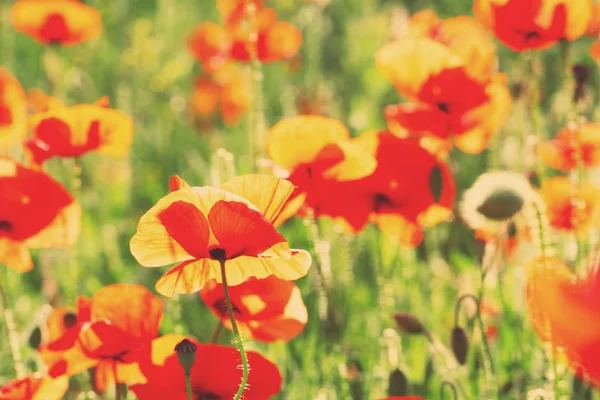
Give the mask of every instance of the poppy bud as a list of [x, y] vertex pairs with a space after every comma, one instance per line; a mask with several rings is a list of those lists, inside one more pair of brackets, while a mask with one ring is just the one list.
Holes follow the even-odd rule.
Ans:
[[408, 394], [408, 382], [406, 377], [400, 369], [395, 369], [389, 376], [388, 392], [389, 396], [404, 396]]
[[182, 366], [188, 376], [195, 362], [196, 356], [196, 352], [197, 346], [193, 343], [187, 339], [184, 339], [176, 345], [174, 351], [176, 351], [180, 365]]
[[469, 340], [466, 331], [462, 327], [456, 326], [452, 329], [451, 338], [451, 347], [457, 361], [462, 365], [466, 363], [469, 347]]
[[63, 323], [65, 328], [68, 329], [76, 325], [78, 321], [77, 315], [76, 314], [72, 312], [67, 312], [63, 317]]
[[31, 348], [36, 349], [41, 345], [42, 339], [42, 332], [39, 326], [36, 326], [31, 333], [29, 337], [28, 342]]
[[520, 211], [523, 205], [523, 198], [518, 193], [504, 188], [500, 188], [493, 192], [476, 210], [482, 214], [490, 220], [501, 221], [511, 218], [515, 214]]
[[416, 317], [411, 314], [403, 312], [398, 312], [400, 313], [395, 313], [394, 318], [398, 327], [400, 331], [405, 333], [417, 335], [420, 334], [425, 334], [426, 330], [423, 324]]
[[503, 395], [508, 395], [513, 389], [514, 385], [512, 381], [507, 381], [501, 386], [500, 393]]

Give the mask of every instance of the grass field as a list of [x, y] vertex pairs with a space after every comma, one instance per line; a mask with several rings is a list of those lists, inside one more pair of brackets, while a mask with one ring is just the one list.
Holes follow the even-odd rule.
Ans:
[[[44, 370], [33, 343], [51, 308], [74, 304], [78, 294], [89, 297], [104, 286], [115, 283], [140, 283], [154, 292], [154, 283], [168, 268], [142, 268], [128, 248], [141, 216], [169, 191], [169, 178], [176, 174], [195, 186], [219, 185], [235, 176], [253, 172], [248, 130], [268, 129], [279, 121], [300, 114], [302, 101], [347, 125], [353, 138], [366, 131], [385, 129], [384, 106], [401, 102], [403, 98], [375, 65], [375, 54], [384, 44], [407, 29], [409, 15], [430, 7], [442, 18], [473, 14], [471, 1], [334, 0], [324, 5], [293, 0], [267, 0], [268, 6], [278, 10], [279, 19], [299, 27], [304, 40], [295, 58], [262, 65], [261, 117], [255, 121], [255, 103], [236, 126], [227, 127], [217, 117], [210, 129], [201, 129], [189, 106], [195, 78], [202, 70], [187, 49], [186, 39], [200, 22], [221, 20], [213, 0], [173, 0], [85, 1], [101, 13], [103, 30], [100, 38], [71, 47], [43, 46], [13, 29], [10, 18], [12, 1], [0, 3], [0, 65], [10, 71], [26, 89], [38, 88], [69, 105], [91, 102], [108, 95], [111, 107], [133, 117], [135, 138], [127, 157], [116, 158], [94, 153], [78, 158], [53, 158], [43, 165], [46, 172], [60, 180], [79, 199], [83, 210], [81, 234], [72, 248], [33, 250], [34, 269], [21, 275], [9, 268], [0, 268], [0, 280], [13, 313], [21, 346], [19, 350], [28, 372]], [[359, 235], [344, 234], [330, 219], [293, 217], [277, 229], [294, 248], [309, 250], [314, 260], [307, 276], [296, 281], [308, 310], [308, 322], [302, 334], [288, 342], [264, 343], [245, 339], [245, 348], [259, 352], [278, 366], [284, 383], [276, 399], [382, 399], [389, 396], [391, 372], [399, 368], [409, 383], [405, 394], [430, 399], [453, 399], [446, 382], [453, 383], [460, 399], [600, 399], [590, 386], [574, 378], [573, 372], [534, 331], [526, 300], [528, 271], [538, 240], [523, 240], [510, 255], [502, 253], [485, 274], [479, 244], [459, 213], [460, 198], [481, 174], [499, 169], [528, 173], [535, 169], [546, 179], [561, 173], [539, 163], [528, 145], [531, 135], [550, 140], [572, 117], [571, 99], [575, 81], [568, 67], [577, 64], [589, 68], [585, 103], [576, 109], [577, 116], [594, 122], [597, 106], [597, 67], [588, 50], [594, 39], [584, 36], [569, 44], [566, 64], [564, 42], [540, 51], [517, 53], [495, 40], [498, 70], [506, 74], [513, 99], [509, 117], [482, 153], [467, 154], [454, 147], [447, 156], [457, 188], [454, 218], [426, 229], [423, 241], [415, 248], [404, 247], [371, 224]], [[191, 335], [208, 344], [220, 323], [195, 293], [164, 300], [164, 316], [159, 332]], [[560, 258], [573, 265], [589, 256], [596, 243], [597, 231], [594, 227], [582, 235], [555, 230], [548, 233]], [[459, 322], [468, 332], [470, 345], [466, 363], [460, 366], [450, 348], [456, 301], [463, 294], [473, 294], [484, 301], [479, 326], [475, 301], [464, 300]], [[116, 398], [112, 386], [104, 395], [92, 393], [87, 373], [72, 377], [65, 399]], [[0, 318], [0, 386], [16, 377], [4, 320]], [[423, 323], [428, 333], [413, 335], [400, 331], [393, 314], [409, 313]], [[539, 104], [532, 105], [527, 95], [518, 95], [523, 87], [540, 89]], [[232, 345], [233, 333], [223, 329], [217, 343]], [[81, 167], [80, 188], [73, 176], [75, 162]], [[23, 160], [22, 149], [15, 145], [8, 153]], [[598, 177], [591, 167], [583, 172], [591, 181]], [[250, 73], [251, 65], [243, 64], [243, 73]], [[585, 276], [587, 268], [578, 266], [577, 272]], [[219, 360], [196, 360], [215, 364]], [[137, 398], [130, 390], [126, 398]]]

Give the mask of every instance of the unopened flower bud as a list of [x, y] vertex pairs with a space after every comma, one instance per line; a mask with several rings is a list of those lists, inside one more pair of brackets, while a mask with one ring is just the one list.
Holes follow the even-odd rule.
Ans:
[[408, 391], [408, 381], [406, 377], [400, 369], [396, 369], [390, 374], [389, 378], [388, 391], [389, 396], [403, 396], [407, 395]]
[[180, 365], [181, 365], [187, 374], [189, 374], [195, 362], [196, 356], [196, 352], [197, 346], [186, 338], [176, 345], [174, 351], [176, 351]]
[[409, 313], [403, 312], [398, 312], [400, 313], [395, 313], [394, 318], [398, 327], [400, 331], [405, 333], [417, 335], [420, 334], [425, 334], [426, 330], [423, 324], [416, 317]]
[[451, 338], [451, 347], [457, 361], [462, 365], [466, 363], [469, 347], [469, 340], [466, 331], [462, 327], [456, 326], [452, 329]]

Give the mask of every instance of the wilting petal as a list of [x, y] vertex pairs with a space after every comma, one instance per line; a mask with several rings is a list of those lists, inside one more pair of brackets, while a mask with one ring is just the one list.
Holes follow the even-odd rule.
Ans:
[[25, 94], [19, 82], [4, 68], [0, 68], [0, 150], [8, 148], [23, 139], [27, 132], [27, 104]]
[[41, 44], [59, 44], [65, 46], [72, 45], [98, 37], [102, 30], [100, 13], [92, 7], [78, 1], [70, 0], [18, 0], [11, 9], [11, 19], [15, 30], [28, 35]]
[[286, 202], [294, 191], [295, 187], [292, 183], [286, 180], [267, 175], [246, 175], [235, 178], [223, 184], [221, 188], [226, 191], [233, 193], [250, 201], [264, 216], [270, 222], [274, 222], [280, 214]]
[[22, 378], [13, 380], [0, 387], [0, 400], [61, 400], [69, 387], [67, 376], [58, 377], [54, 379], [39, 373], [34, 373]]

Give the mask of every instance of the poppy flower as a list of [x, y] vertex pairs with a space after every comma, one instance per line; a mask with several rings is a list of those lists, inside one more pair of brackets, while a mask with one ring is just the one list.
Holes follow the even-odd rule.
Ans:
[[75, 316], [62, 336], [39, 349], [41, 357], [48, 367], [50, 375], [61, 374], [72, 376], [94, 366], [96, 367], [95, 378], [96, 388], [101, 391], [114, 382], [133, 384], [147, 382], [141, 373], [138, 364], [129, 356], [133, 351], [149, 343], [158, 336], [159, 328], [163, 313], [163, 303], [142, 285], [130, 284], [114, 284], [105, 287], [96, 292], [89, 302], [89, 320], [85, 321], [85, 306], [80, 310], [83, 314]]
[[594, 223], [595, 216], [600, 199], [600, 190], [590, 183], [586, 182], [576, 185], [570, 182], [567, 177], [560, 176], [544, 180], [540, 190], [540, 194], [544, 201], [546, 206], [550, 225], [560, 230], [568, 230], [583, 231]]
[[492, 136], [502, 125], [506, 119], [510, 110], [510, 94], [506, 86], [506, 77], [502, 74], [495, 74], [486, 81], [479, 81], [471, 77], [462, 58], [444, 45], [428, 38], [409, 38], [391, 42], [383, 47], [377, 52], [376, 59], [377, 67], [394, 85], [400, 94], [410, 101], [406, 103], [387, 106], [384, 113], [388, 126], [392, 132], [405, 136], [428, 137], [444, 142], [453, 143], [461, 150], [468, 153], [479, 153], [486, 148]]
[[247, 10], [251, 4], [256, 11], [264, 9], [264, 0], [217, 0], [216, 5], [218, 11], [222, 18], [225, 25], [228, 26], [240, 25], [247, 17]]
[[47, 111], [54, 108], [63, 107], [63, 104], [56, 98], [48, 95], [40, 89], [31, 89], [27, 91], [27, 102], [30, 114], [46, 112]]
[[[178, 343], [186, 337], [178, 335], [169, 334], [156, 339], [137, 351], [137, 361], [148, 382], [144, 384], [133, 385], [128, 388], [141, 400], [159, 400], [164, 399], [187, 400], [184, 371], [179, 362], [176, 354], [173, 350]], [[228, 399], [234, 397], [239, 387], [243, 371], [239, 367], [239, 351], [232, 347], [213, 344], [202, 344], [189, 339], [196, 347], [196, 361], [191, 369], [191, 382], [193, 398], [198, 399]], [[265, 400], [270, 398], [280, 391], [282, 381], [280, 373], [276, 366], [257, 352], [247, 351], [248, 361], [251, 368], [248, 378], [248, 384], [244, 393], [244, 398], [250, 400]]]
[[19, 272], [29, 271], [33, 266], [28, 248], [68, 247], [75, 242], [79, 234], [81, 210], [74, 198], [62, 185], [41, 171], [29, 169], [7, 156], [0, 156], [0, 263], [12, 268]]
[[118, 110], [110, 109], [98, 104], [82, 104], [78, 106], [53, 108], [46, 112], [35, 114], [30, 117], [30, 125], [33, 136], [24, 143], [24, 150], [29, 159], [35, 164], [40, 164], [53, 157], [76, 157], [81, 156], [90, 151], [96, 151], [102, 154], [118, 157], [126, 155], [133, 140], [133, 123], [131, 118]]
[[581, 377], [591, 380], [594, 385], [600, 388], [600, 322], [597, 317], [600, 307], [598, 295], [600, 281], [597, 267], [582, 277], [577, 276], [570, 267], [556, 257], [536, 258], [530, 266], [527, 288], [527, 299], [529, 312], [534, 329], [542, 341], [551, 344], [554, 349], [564, 355], [572, 369]]
[[600, 3], [594, 3], [592, 7], [592, 15], [586, 30], [586, 35], [593, 38], [597, 38], [600, 34]]
[[48, 377], [38, 373], [33, 373], [23, 378], [19, 378], [9, 382], [3, 386], [0, 386], [0, 400], [61, 400], [69, 387], [67, 376], [62, 376], [55, 378]]
[[29, 35], [35, 40], [43, 45], [56, 44], [63, 46], [71, 46], [89, 40], [97, 38], [102, 31], [101, 16], [96, 9], [77, 0], [18, 0], [11, 8], [11, 21], [16, 31]]
[[52, 309], [46, 321], [44, 332], [47, 332], [46, 338], [43, 338], [43, 343], [47, 344], [55, 341], [62, 337], [71, 328], [78, 324], [82, 324], [90, 321], [90, 299], [80, 295], [77, 299], [76, 307], [61, 307]]
[[600, 62], [600, 41], [595, 41], [591, 46], [589, 52], [590, 50], [590, 55], [596, 62]]
[[156, 284], [156, 290], [169, 298], [176, 293], [192, 293], [198, 291], [211, 279], [222, 282], [221, 263], [226, 261], [227, 280], [231, 286], [239, 285], [251, 277], [262, 278], [273, 275], [286, 280], [298, 279], [306, 274], [311, 263], [310, 253], [302, 250], [290, 250], [288, 243], [275, 229], [272, 224], [278, 218], [285, 203], [295, 188], [289, 181], [265, 175], [245, 175], [224, 183], [219, 190], [211, 187], [190, 187], [180, 181], [181, 188], [170, 193], [164, 197], [140, 219], [136, 233], [130, 244], [131, 252], [141, 265], [148, 267], [156, 267], [177, 262], [181, 263], [161, 277]]
[[481, 81], [485, 81], [493, 75], [495, 59], [495, 49], [487, 31], [476, 19], [466, 16], [462, 16], [440, 20], [434, 10], [427, 9], [414, 14], [410, 19], [408, 29], [408, 36], [416, 38], [429, 38], [444, 45], [463, 60], [465, 69], [471, 78]]
[[269, 157], [276, 165], [290, 172], [288, 178], [297, 188], [286, 205], [277, 223], [281, 223], [298, 212], [304, 206], [309, 207], [313, 210], [316, 217], [327, 216], [334, 218], [343, 217], [350, 222], [352, 226], [361, 227], [365, 225], [368, 212], [358, 212], [357, 205], [353, 200], [357, 198], [355, 187], [350, 184], [341, 186], [340, 182], [350, 182], [369, 175], [376, 169], [376, 161], [374, 155], [352, 143], [348, 129], [340, 122], [332, 118], [313, 115], [303, 115], [281, 120], [270, 129], [267, 135], [266, 150]]
[[569, 171], [577, 168], [577, 159], [581, 160], [583, 166], [588, 167], [592, 167], [600, 165], [600, 124], [596, 123], [587, 123], [580, 125], [568, 126], [560, 130], [553, 140], [542, 142], [539, 149], [540, 155], [543, 161], [551, 167], [563, 171]]
[[[264, 279], [251, 278], [239, 285], [229, 287], [229, 293], [237, 325], [241, 335], [246, 338], [264, 342], [285, 341], [291, 340], [302, 332], [308, 320], [307, 310], [302, 299], [300, 290], [293, 282], [280, 279], [274, 276], [270, 276]], [[223, 285], [211, 280], [200, 290], [200, 296], [213, 313], [218, 317], [227, 329], [232, 330], [225, 302]]]
[[505, 45], [514, 51], [539, 50], [549, 47], [563, 39], [573, 41], [585, 33], [592, 15], [592, 0], [475, 0], [474, 7], [474, 13], [478, 20], [488, 29]]
[[22, 140], [25, 136], [27, 132], [27, 104], [25, 94], [19, 82], [4, 68], [0, 68], [0, 150], [5, 149]]
[[190, 35], [187, 40], [188, 49], [196, 60], [200, 62], [205, 73], [211, 73], [217, 70], [228, 62], [232, 44], [232, 39], [230, 33], [223, 27], [215, 23], [210, 22], [206, 22], [199, 25]]

